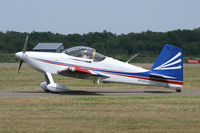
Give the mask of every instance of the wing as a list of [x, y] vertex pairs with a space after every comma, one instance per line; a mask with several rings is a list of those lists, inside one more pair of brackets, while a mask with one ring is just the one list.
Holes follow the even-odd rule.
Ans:
[[87, 79], [95, 80], [99, 78], [103, 79], [108, 78], [109, 78], [109, 77], [95, 72], [90, 70], [85, 69], [87, 68], [75, 67], [70, 67], [68, 68], [57, 72], [59, 75], [72, 77], [76, 78]]

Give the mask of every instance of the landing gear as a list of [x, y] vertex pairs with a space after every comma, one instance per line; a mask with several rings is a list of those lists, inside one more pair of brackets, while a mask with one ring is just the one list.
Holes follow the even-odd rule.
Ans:
[[97, 82], [99, 84], [100, 84], [101, 78], [97, 78], [99, 79], [95, 79], [93, 83], [95, 84]]
[[46, 80], [47, 81], [42, 83], [41, 82], [40, 87], [46, 91], [44, 92], [53, 92], [57, 93], [61, 92], [65, 92], [69, 91], [69, 89], [59, 84], [55, 83], [54, 82], [53, 78], [51, 74], [52, 73], [46, 72], [44, 75]]
[[174, 89], [176, 90], [176, 92], [180, 93], [181, 91], [181, 89], [179, 88]]

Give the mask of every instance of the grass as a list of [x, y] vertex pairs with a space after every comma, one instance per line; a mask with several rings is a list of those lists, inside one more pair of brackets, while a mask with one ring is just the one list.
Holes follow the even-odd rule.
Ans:
[[[200, 131], [200, 96], [160, 96], [158, 97], [78, 97], [34, 98], [0, 98], [0, 132], [4, 132], [8, 133], [13, 132], [27, 132], [31, 133], [38, 132], [49, 132], [90, 133], [100, 133], [104, 132], [109, 133], [155, 132], [176, 132], [187, 133], [189, 132], [196, 133]], [[44, 79], [42, 74], [25, 65], [21, 68], [21, 73], [17, 75], [17, 65], [5, 64], [0, 66], [0, 89], [41, 89], [39, 85]], [[66, 77], [54, 76], [57, 83], [67, 86], [72, 89], [86, 89], [102, 88], [116, 89], [147, 88], [149, 87], [121, 84], [110, 84], [94, 85], [92, 81], [75, 79]], [[184, 88], [199, 89], [200, 83], [199, 81], [200, 77], [200, 65], [186, 65], [184, 68]], [[151, 66], [145, 66], [148, 68]]]
[[187, 66], [185, 66], [184, 69], [184, 88], [188, 88], [199, 89], [200, 87], [200, 65], [192, 65], [194, 66], [189, 65]]
[[192, 132], [200, 132], [200, 96], [187, 96], [183, 97], [175, 96], [170, 96], [168, 97], [94, 97], [85, 97], [63, 98], [36, 98], [0, 99], [0, 131], [3, 132], [61, 132], [96, 133], [109, 132], [107, 133], [149, 132], [181, 132], [185, 133]]

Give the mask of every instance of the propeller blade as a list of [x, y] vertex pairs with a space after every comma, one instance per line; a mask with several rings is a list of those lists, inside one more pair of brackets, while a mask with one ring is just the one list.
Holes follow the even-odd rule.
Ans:
[[27, 48], [28, 39], [28, 35], [27, 35], [24, 46], [23, 51], [24, 54]]
[[18, 68], [18, 72], [19, 74], [23, 61], [24, 60], [21, 60]]
[[[27, 48], [28, 38], [30, 36], [27, 35], [24, 46], [22, 54], [23, 52], [23, 55], [21, 55], [20, 59], [21, 57], [20, 63], [18, 69], [18, 73], [19, 73], [23, 62], [23, 58], [24, 56]], [[18, 53], [18, 57], [20, 52], [18, 52], [17, 54], [16, 52], [16, 56]], [[22, 56], [23, 56], [23, 57], [22, 57]]]

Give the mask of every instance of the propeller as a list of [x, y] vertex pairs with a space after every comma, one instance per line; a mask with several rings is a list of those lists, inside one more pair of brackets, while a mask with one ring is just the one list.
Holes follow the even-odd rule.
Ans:
[[20, 62], [18, 69], [18, 73], [19, 73], [22, 65], [25, 52], [26, 52], [28, 40], [28, 35], [27, 35], [24, 46], [22, 54], [23, 54], [21, 59]]

